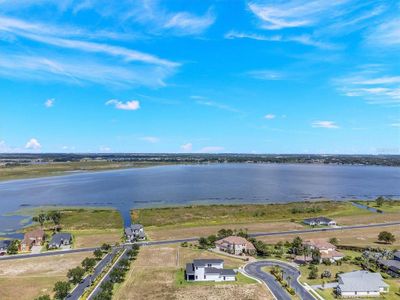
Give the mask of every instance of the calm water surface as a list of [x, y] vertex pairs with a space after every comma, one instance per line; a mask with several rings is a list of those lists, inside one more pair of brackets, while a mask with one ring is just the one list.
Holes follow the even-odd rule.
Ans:
[[3, 215], [28, 206], [56, 205], [109, 206], [115, 207], [123, 212], [124, 218], [128, 219], [129, 209], [134, 208], [187, 204], [228, 203], [258, 203], [285, 202], [314, 199], [322, 197], [339, 200], [357, 198], [370, 199], [381, 195], [400, 198], [400, 168], [371, 166], [351, 166], [284, 164], [217, 164], [215, 165], [192, 165], [168, 166], [89, 173], [83, 173], [54, 177], [0, 182], [0, 232], [15, 230], [18, 226], [20, 219]]

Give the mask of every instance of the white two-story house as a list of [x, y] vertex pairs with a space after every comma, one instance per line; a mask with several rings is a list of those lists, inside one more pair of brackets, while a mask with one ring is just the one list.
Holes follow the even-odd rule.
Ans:
[[224, 261], [221, 259], [196, 259], [191, 263], [186, 264], [186, 270], [185, 275], [187, 281], [236, 281], [236, 272], [232, 269], [224, 269], [223, 267]]

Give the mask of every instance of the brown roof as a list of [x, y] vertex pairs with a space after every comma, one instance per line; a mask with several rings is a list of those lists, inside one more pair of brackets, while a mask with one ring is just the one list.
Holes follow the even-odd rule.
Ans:
[[44, 230], [40, 229], [36, 229], [25, 233], [24, 237], [24, 241], [26, 239], [32, 239], [43, 238], [44, 234], [45, 234]]
[[327, 253], [321, 253], [321, 258], [327, 258], [340, 257], [344, 257], [345, 255], [340, 252], [336, 251], [330, 251]]
[[332, 244], [326, 241], [327, 240], [319, 239], [316, 239], [312, 240], [308, 240], [303, 243], [306, 245], [312, 246], [320, 250], [332, 248], [335, 249], [337, 248]]
[[242, 245], [245, 244], [247, 249], [255, 249], [254, 245], [246, 239], [242, 237], [238, 236], [228, 236], [230, 237], [226, 237], [215, 242], [218, 245], [225, 243], [238, 245]]

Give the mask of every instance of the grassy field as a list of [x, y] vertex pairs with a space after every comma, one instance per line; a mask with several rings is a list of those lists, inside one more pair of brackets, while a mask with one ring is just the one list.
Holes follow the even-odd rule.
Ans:
[[128, 168], [138, 168], [161, 165], [165, 165], [170, 164], [165, 162], [119, 162], [97, 161], [88, 161], [86, 162], [72, 162], [54, 163], [42, 164], [0, 167], [0, 181], [5, 180], [9, 180], [27, 178], [44, 177], [51, 176], [64, 175], [70, 172], [85, 171], [99, 171]]
[[16, 299], [23, 300], [31, 300], [42, 294], [52, 294], [54, 283], [60, 280], [66, 280], [66, 275], [69, 269], [78, 266], [84, 258], [91, 255], [90, 253], [76, 253], [74, 254], [62, 254], [54, 256], [20, 259], [11, 261], [0, 261], [0, 299], [5, 300], [12, 300]]
[[[99, 246], [103, 243], [108, 243], [113, 244], [121, 241], [123, 226], [123, 221], [119, 212], [113, 209], [89, 208], [66, 208], [46, 207], [44, 208], [18, 212], [24, 214], [37, 215], [42, 212], [46, 213], [51, 210], [58, 210], [61, 214], [61, 219], [60, 224], [62, 228], [62, 231], [72, 233], [74, 237], [74, 248]], [[44, 229], [51, 233], [51, 229], [54, 225], [51, 221], [46, 221], [44, 225]], [[39, 224], [35, 224], [24, 229], [26, 231], [40, 226]]]
[[384, 212], [389, 213], [399, 213], [400, 211], [400, 200], [388, 200], [384, 201], [382, 206], [378, 206], [375, 201], [356, 201], [356, 202], [361, 204], [366, 205], [372, 208], [378, 209]]
[[214, 225], [235, 224], [289, 221], [299, 221], [307, 217], [318, 216], [322, 215], [332, 217], [362, 215], [372, 215], [368, 211], [359, 209], [347, 202], [322, 201], [318, 202], [301, 202], [281, 204], [270, 204], [262, 205], [254, 204], [232, 205], [215, 205], [193, 206], [187, 206], [163, 208], [151, 208], [132, 210], [132, 217], [133, 221], [138, 222], [146, 226], [154, 226], [158, 227], [163, 226], [192, 227], [208, 225]]
[[223, 256], [207, 251], [189, 248], [184, 248], [177, 246], [153, 246], [141, 248], [138, 258], [133, 264], [124, 283], [119, 286], [115, 291], [114, 299], [151, 299], [213, 299], [217, 300], [244, 299], [252, 300], [263, 299], [273, 299], [264, 286], [263, 286], [239, 275], [239, 282], [231, 283], [212, 283], [205, 286], [202, 284], [188, 284], [184, 283], [180, 284], [180, 276], [186, 263], [191, 261], [196, 258], [220, 258], [224, 259], [226, 268], [237, 268], [245, 264], [242, 260]]

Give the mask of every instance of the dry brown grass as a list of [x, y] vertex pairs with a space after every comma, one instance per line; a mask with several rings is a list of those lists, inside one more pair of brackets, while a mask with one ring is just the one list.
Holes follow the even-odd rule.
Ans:
[[84, 258], [90, 255], [89, 253], [76, 253], [72, 254], [62, 254], [55, 256], [29, 258], [7, 261], [0, 261], [0, 299], [5, 300], [12, 300], [16, 299], [21, 300], [31, 300], [41, 294], [52, 294], [53, 287], [55, 282], [61, 280], [66, 280], [66, 274], [69, 269], [78, 266]]
[[[268, 243], [275, 243], [281, 241], [292, 240], [295, 236], [300, 236], [303, 240], [308, 239], [324, 238], [328, 239], [332, 237], [338, 238], [341, 245], [362, 246], [382, 247], [391, 248], [398, 248], [400, 245], [400, 226], [388, 226], [386, 227], [372, 228], [368, 228], [348, 230], [343, 230], [331, 232], [328, 231], [324, 232], [309, 233], [297, 235], [271, 236], [269, 237], [259, 237], [259, 239]], [[380, 231], [388, 231], [393, 233], [397, 239], [393, 244], [383, 244], [377, 243], [377, 237]]]
[[221, 228], [232, 229], [232, 230], [237, 229], [247, 229], [249, 233], [260, 232], [293, 230], [304, 229], [304, 226], [298, 223], [290, 222], [270, 222], [268, 223], [235, 224], [218, 225], [210, 226], [188, 227], [181, 228], [162, 227], [147, 227], [146, 232], [149, 238], [153, 240], [161, 240], [176, 239], [194, 237], [207, 236], [212, 234], [216, 234]]
[[105, 231], [92, 230], [88, 231], [80, 231], [72, 232], [74, 236], [74, 248], [94, 247], [101, 246], [103, 243], [114, 244], [118, 242], [121, 243], [122, 230], [113, 230]]
[[387, 222], [400, 221], [400, 213], [386, 213], [382, 214], [374, 213], [375, 214], [366, 215], [348, 216], [338, 217], [334, 219], [341, 225], [367, 224], [376, 223], [383, 223]]
[[242, 260], [227, 257], [206, 251], [198, 250], [176, 246], [153, 246], [149, 247], [142, 247], [137, 259], [133, 264], [124, 283], [115, 292], [114, 299], [120, 300], [135, 299], [151, 300], [156, 299], [237, 299], [272, 299], [266, 288], [259, 284], [235, 285], [236, 284], [211, 285], [207, 286], [201, 285], [186, 286], [178, 287], [175, 283], [175, 278], [176, 272], [188, 262], [195, 258], [224, 258], [226, 267], [238, 267], [244, 264]]

